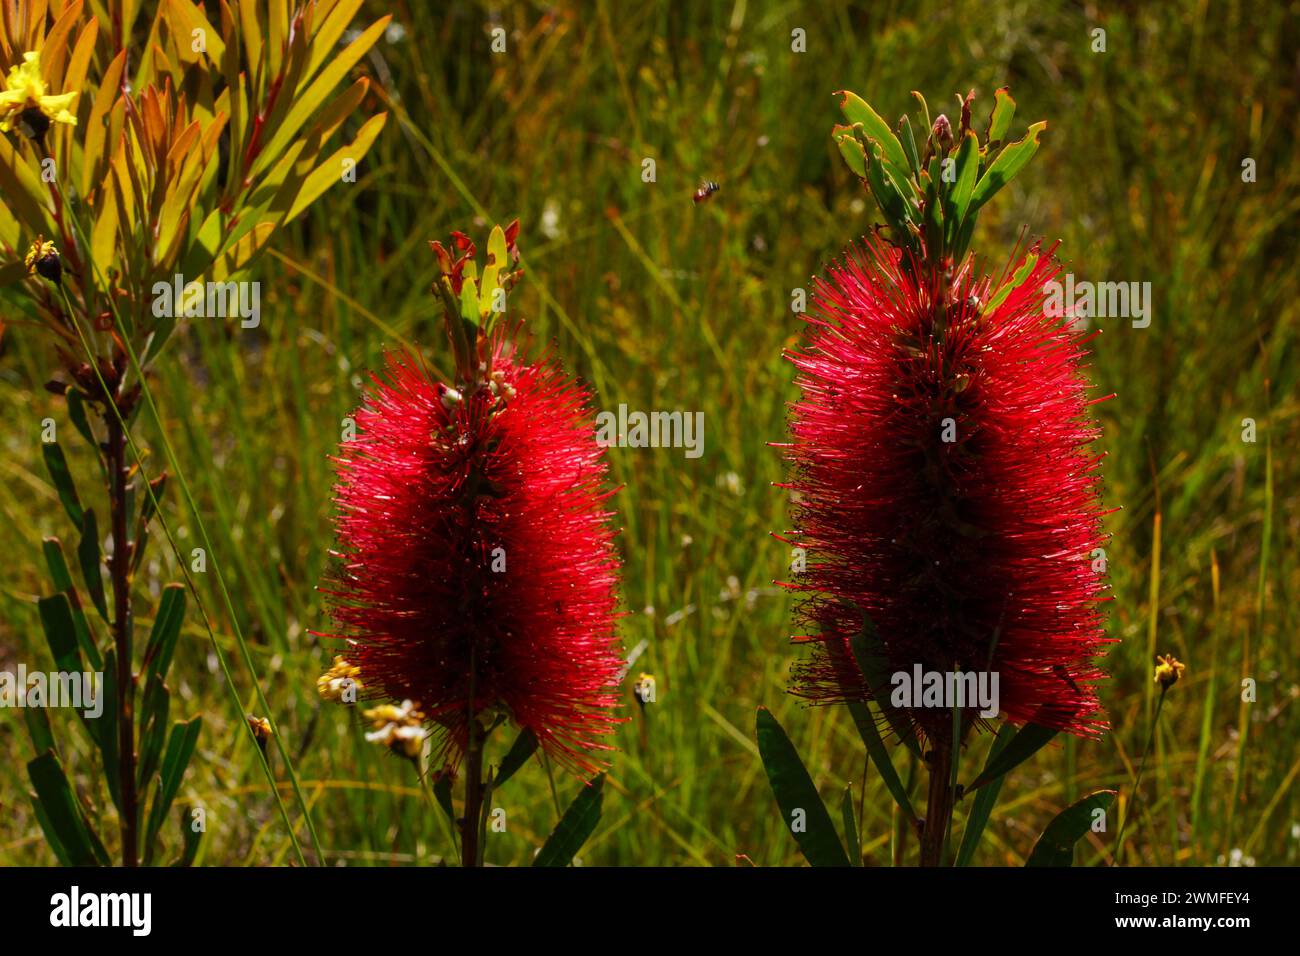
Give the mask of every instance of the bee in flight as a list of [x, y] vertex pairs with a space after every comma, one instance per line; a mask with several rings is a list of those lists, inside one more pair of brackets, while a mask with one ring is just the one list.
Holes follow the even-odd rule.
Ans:
[[708, 200], [721, 188], [718, 183], [711, 181], [704, 181], [695, 192], [692, 198], [694, 203], [697, 204]]

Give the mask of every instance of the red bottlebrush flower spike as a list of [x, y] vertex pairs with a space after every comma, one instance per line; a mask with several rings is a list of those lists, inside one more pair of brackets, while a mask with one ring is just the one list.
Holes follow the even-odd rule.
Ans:
[[457, 764], [469, 743], [471, 720], [485, 723], [503, 715], [534, 733], [544, 750], [573, 770], [599, 770], [589, 752], [613, 749], [599, 739], [612, 730], [622, 664], [616, 630], [619, 561], [605, 504], [607, 468], [595, 435], [586, 391], [548, 357], [526, 362], [505, 325], [496, 333], [479, 332], [477, 349], [486, 380], [461, 368], [454, 387], [437, 382], [409, 352], [389, 355], [385, 377], [375, 377], [354, 417], [358, 437], [341, 445], [336, 491], [339, 570], [329, 592], [335, 621], [367, 690], [395, 700], [413, 700], [434, 726], [438, 756]]
[[[786, 355], [797, 368], [802, 398], [793, 408], [792, 437], [786, 453], [793, 466], [796, 531], [789, 541], [807, 550], [807, 571], [791, 588], [809, 594], [798, 614], [816, 651], [796, 668], [794, 693], [819, 704], [872, 697], [848, 643], [864, 626], [864, 615], [873, 622], [889, 672], [985, 670], [999, 674], [1001, 710], [1014, 722], [1032, 722], [1084, 736], [1097, 736], [1106, 726], [1092, 682], [1104, 676], [1093, 662], [1105, 642], [1099, 605], [1105, 585], [1091, 566], [1091, 552], [1102, 544], [1098, 457], [1088, 450], [1099, 431], [1086, 417], [1088, 384], [1082, 374], [1084, 336], [1046, 312], [1044, 287], [1059, 271], [1050, 253], [1037, 258], [1037, 247], [1015, 264], [1027, 270], [995, 289], [964, 271], [949, 281], [902, 258], [908, 254], [874, 239], [851, 251], [817, 285], [802, 348]], [[952, 726], [950, 710], [917, 708], [901, 715], [932, 737]]]

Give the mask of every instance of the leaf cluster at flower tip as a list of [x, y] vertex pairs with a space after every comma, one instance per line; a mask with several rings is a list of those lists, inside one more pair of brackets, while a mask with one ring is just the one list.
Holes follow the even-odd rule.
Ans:
[[886, 220], [893, 244], [909, 251], [916, 262], [928, 261], [948, 267], [962, 261], [969, 249], [979, 209], [1023, 169], [1037, 150], [1046, 122], [1033, 123], [1022, 140], [1007, 143], [1016, 104], [1005, 86], [995, 92], [995, 102], [983, 140], [972, 127], [971, 108], [975, 95], [973, 89], [965, 98], [958, 96], [961, 123], [955, 133], [948, 118], [941, 114], [932, 123], [925, 98], [916, 92], [927, 136], [920, 150], [909, 119], [905, 114], [894, 129], [862, 98], [846, 90], [838, 93], [847, 124], [833, 127], [832, 137], [851, 170], [865, 182]]

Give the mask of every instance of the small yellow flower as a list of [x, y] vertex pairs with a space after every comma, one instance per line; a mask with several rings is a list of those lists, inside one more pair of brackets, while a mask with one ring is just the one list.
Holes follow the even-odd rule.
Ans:
[[392, 704], [385, 704], [363, 711], [363, 718], [371, 723], [375, 729], [365, 735], [367, 741], [382, 744], [398, 755], [414, 760], [420, 755], [425, 734], [422, 725], [426, 715], [411, 701], [406, 699], [400, 707]]
[[1155, 668], [1154, 678], [1155, 682], [1160, 684], [1163, 688], [1167, 689], [1177, 682], [1182, 676], [1185, 670], [1185, 665], [1177, 660], [1172, 654], [1167, 656], [1157, 656], [1157, 664]]
[[24, 260], [28, 275], [36, 273], [58, 285], [61, 281], [61, 274], [62, 270], [60, 254], [54, 243], [38, 235], [37, 239], [33, 242]]
[[248, 715], [247, 719], [250, 726], [259, 745], [264, 748], [272, 733], [271, 726], [268, 719], [256, 717], [252, 715]]
[[634, 684], [633, 691], [637, 701], [642, 706], [656, 701], [657, 680], [651, 673], [641, 672]]
[[48, 93], [41, 74], [39, 52], [26, 52], [23, 57], [23, 63], [12, 67], [5, 82], [5, 89], [0, 92], [0, 133], [13, 131], [16, 122], [23, 123], [29, 136], [34, 139], [41, 139], [51, 122], [76, 125], [77, 119], [71, 109], [78, 95], [76, 91], [59, 94]]
[[357, 692], [363, 686], [359, 678], [360, 668], [347, 662], [342, 656], [336, 656], [331, 667], [317, 679], [318, 694], [325, 700], [336, 702], [355, 702]]

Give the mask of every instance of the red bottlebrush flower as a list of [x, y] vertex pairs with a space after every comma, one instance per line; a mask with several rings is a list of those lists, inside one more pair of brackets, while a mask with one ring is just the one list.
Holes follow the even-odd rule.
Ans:
[[[816, 286], [802, 348], [786, 355], [797, 368], [802, 397], [793, 407], [792, 440], [785, 453], [793, 466], [795, 532], [789, 542], [807, 549], [807, 571], [791, 588], [809, 594], [798, 611], [815, 653], [795, 667], [794, 693], [818, 703], [872, 698], [848, 642], [871, 619], [890, 673], [980, 671], [999, 674], [1001, 709], [1009, 718], [1094, 737], [1106, 727], [1092, 683], [1104, 675], [1093, 662], [1105, 642], [1099, 606], [1104, 586], [1091, 564], [1092, 551], [1102, 543], [1098, 456], [1088, 451], [1099, 430], [1086, 418], [1088, 384], [1082, 374], [1084, 336], [1045, 310], [1044, 285], [1059, 272], [1050, 252], [1037, 258], [1037, 247], [1012, 265], [1033, 267], [1000, 302], [1001, 286], [963, 273], [949, 281], [902, 259], [905, 253], [874, 240], [850, 251]], [[932, 737], [952, 726], [949, 710], [915, 708], [900, 715]]]
[[396, 700], [413, 699], [434, 726], [439, 756], [457, 764], [468, 743], [470, 721], [503, 714], [535, 734], [543, 748], [571, 769], [597, 770], [587, 751], [613, 749], [599, 740], [619, 720], [611, 713], [622, 666], [616, 635], [618, 559], [605, 502], [606, 465], [589, 416], [587, 392], [548, 358], [527, 364], [504, 333], [482, 343], [492, 357], [490, 379], [475, 389], [450, 388], [433, 380], [417, 359], [406, 352], [389, 356], [386, 378], [376, 377], [354, 419], [359, 434], [340, 448], [336, 494], [340, 568], [329, 592], [339, 635], [349, 639], [348, 660], [359, 667], [366, 689]]

